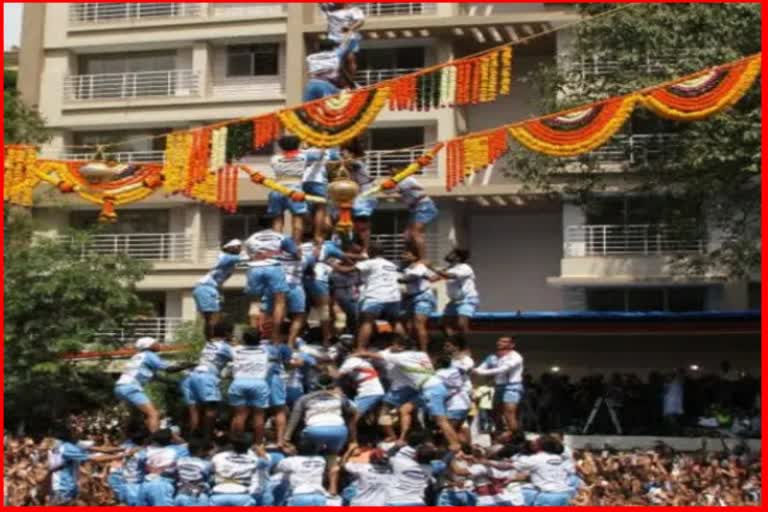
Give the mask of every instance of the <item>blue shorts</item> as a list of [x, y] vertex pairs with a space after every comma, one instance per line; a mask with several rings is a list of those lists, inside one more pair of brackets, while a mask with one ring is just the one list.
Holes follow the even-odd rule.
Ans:
[[337, 305], [341, 308], [344, 313], [348, 316], [352, 315], [354, 318], [357, 314], [357, 302], [352, 296], [346, 295], [335, 295], [334, 299]]
[[[359, 32], [354, 32], [349, 36], [349, 40], [347, 49], [345, 55], [348, 53], [356, 53], [359, 51], [359, 47], [361, 36]], [[339, 45], [344, 41], [344, 37], [339, 35], [329, 35], [329, 39]]]
[[443, 384], [438, 384], [422, 390], [420, 395], [422, 400], [426, 405], [427, 412], [431, 417], [440, 416], [446, 416], [446, 403], [448, 395], [447, 390]]
[[286, 384], [281, 375], [275, 374], [268, 378], [269, 392], [269, 407], [280, 407], [286, 405], [287, 397]]
[[534, 498], [533, 506], [568, 506], [571, 499], [571, 494], [568, 492], [558, 492], [560, 493], [539, 491]]
[[447, 303], [443, 312], [443, 316], [451, 316], [453, 317], [458, 316], [473, 317], [479, 303], [477, 300], [472, 299], [470, 300], [466, 300], [455, 302], [454, 300]]
[[219, 377], [209, 372], [193, 372], [180, 382], [180, 387], [183, 399], [186, 405], [193, 405], [211, 402], [218, 402], [222, 400], [222, 396], [219, 386]]
[[193, 295], [198, 311], [202, 313], [213, 313], [221, 311], [221, 300], [219, 292], [216, 287], [208, 284], [202, 284], [196, 286], [193, 290]]
[[401, 304], [401, 311], [403, 316], [409, 317], [415, 315], [419, 315], [428, 316], [436, 310], [437, 304], [436, 298], [432, 289], [411, 297], [404, 299]]
[[332, 83], [328, 81], [316, 78], [311, 78], [305, 86], [303, 96], [303, 101], [306, 102], [337, 94], [339, 91], [338, 87]]
[[139, 502], [140, 506], [172, 506], [174, 503], [174, 496], [175, 490], [173, 482], [163, 477], [159, 477], [144, 482], [140, 485], [139, 498]]
[[310, 439], [316, 447], [321, 448], [323, 453], [334, 454], [338, 454], [347, 442], [348, 432], [346, 425], [340, 425], [336, 426], [314, 426], [305, 428], [302, 432], [302, 438]]
[[428, 224], [434, 220], [440, 214], [434, 202], [430, 198], [425, 198], [418, 203], [410, 210], [409, 223], [411, 224], [415, 223]]
[[[306, 312], [306, 295], [303, 286], [296, 284], [289, 284], [287, 293], [286, 294], [286, 309], [288, 314], [302, 314]], [[271, 295], [267, 294], [263, 299], [261, 307], [262, 311], [271, 313], [273, 308]]]
[[371, 217], [377, 206], [378, 200], [374, 197], [367, 197], [363, 198], [356, 198], [353, 203], [352, 212], [353, 218], [364, 218]]
[[[286, 210], [290, 211], [292, 215], [305, 215], [309, 213], [309, 210], [306, 201], [293, 201], [290, 197], [275, 191], [271, 191], [268, 195], [268, 204], [266, 214], [267, 217], [280, 217]], [[292, 186], [291, 189], [295, 190], [299, 190], [297, 186]]]
[[114, 391], [115, 396], [120, 400], [125, 401], [134, 406], [142, 406], [151, 402], [141, 387], [137, 384], [121, 384], [115, 386]]
[[312, 299], [323, 297], [330, 297], [330, 287], [328, 281], [319, 281], [312, 278], [304, 280], [304, 285], [307, 295]]
[[436, 506], [476, 506], [477, 501], [477, 497], [472, 491], [442, 490], [438, 496]]
[[188, 507], [201, 506], [210, 506], [210, 498], [208, 494], [202, 493], [195, 496], [187, 494], [178, 493], [174, 500], [174, 506]]
[[496, 385], [495, 388], [494, 400], [497, 404], [502, 403], [518, 404], [522, 397], [524, 390], [522, 384], [504, 384], [500, 385]]
[[126, 483], [121, 470], [111, 472], [108, 476], [107, 481], [110, 487], [113, 491], [118, 502], [129, 506], [138, 506], [139, 502], [140, 483]]
[[288, 286], [283, 268], [279, 265], [274, 265], [250, 267], [247, 272], [246, 279], [246, 286], [245, 290], [246, 294], [260, 298], [265, 295], [270, 297], [276, 293], [284, 293], [288, 292]]
[[256, 506], [256, 500], [249, 494], [212, 494], [210, 498], [210, 506], [217, 506], [225, 507], [232, 506], [237, 506], [241, 507], [246, 506]]
[[381, 402], [385, 395], [370, 395], [368, 396], [359, 396], [355, 398], [354, 403], [355, 407], [361, 416], [363, 416], [373, 409]]
[[327, 197], [327, 193], [328, 187], [327, 183], [315, 182], [312, 181], [302, 182], [302, 189], [305, 194], [317, 196], [322, 197]]
[[326, 506], [326, 497], [320, 493], [308, 493], [306, 494], [296, 494], [289, 497], [287, 501], [287, 506], [295, 507], [308, 506]]
[[447, 417], [449, 420], [462, 422], [465, 421], [469, 413], [469, 409], [455, 409], [451, 410], [447, 410]]
[[303, 387], [286, 387], [286, 403], [290, 408], [304, 393]]
[[411, 402], [417, 403], [419, 399], [419, 393], [414, 389], [410, 387], [401, 387], [403, 388], [391, 389], [385, 394], [383, 401], [388, 404], [396, 407], [400, 407], [406, 403]]
[[387, 302], [389, 303], [374, 302], [369, 299], [365, 299], [360, 302], [359, 309], [360, 313], [370, 314], [380, 318], [391, 319], [395, 319], [399, 316], [400, 306], [400, 302]]
[[236, 407], [244, 406], [264, 409], [268, 408], [270, 391], [266, 380], [262, 379], [255, 379], [235, 378], [231, 384], [228, 391], [228, 400], [230, 405]]

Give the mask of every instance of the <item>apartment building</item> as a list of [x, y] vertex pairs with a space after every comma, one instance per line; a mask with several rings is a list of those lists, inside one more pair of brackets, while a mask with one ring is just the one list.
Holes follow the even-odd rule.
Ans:
[[[85, 160], [94, 155], [71, 146], [131, 141], [110, 153], [120, 161], [159, 161], [165, 144], [158, 134], [245, 115], [254, 116], [301, 102], [305, 55], [324, 34], [325, 23], [316, 4], [170, 3], [54, 3], [25, 5], [21, 51], [20, 87], [24, 100], [40, 109], [54, 135], [44, 155]], [[640, 127], [618, 136], [595, 154], [614, 178], [601, 211], [585, 212], [568, 200], [524, 190], [523, 184], [507, 176], [503, 160], [449, 193], [444, 188], [445, 161], [439, 157], [420, 177], [442, 212], [428, 233], [429, 257], [439, 260], [455, 243], [471, 248], [484, 312], [523, 311], [732, 311], [753, 308], [759, 297], [759, 283], [726, 284], [719, 276], [675, 277], [670, 264], [676, 255], [704, 251], [718, 240], [697, 218], [700, 235], [695, 241], [658, 222], [647, 199], [622, 195], [622, 171], [662, 156], [674, 145], [673, 137]], [[195, 318], [192, 284], [208, 269], [222, 240], [250, 235], [266, 203], [266, 191], [242, 179], [239, 211], [233, 215], [181, 198], [158, 195], [119, 211], [120, 222], [98, 237], [95, 250], [124, 252], [153, 261], [153, 269], [139, 287], [156, 306], [157, 320], [142, 323], [149, 332], [169, 332], [180, 321]], [[578, 18], [568, 4], [402, 3], [360, 3], [368, 16], [359, 61], [358, 83], [369, 84], [572, 22]], [[382, 175], [391, 164], [406, 164], [418, 155], [411, 151], [389, 151], [519, 120], [537, 113], [534, 88], [519, 79], [540, 63], [575, 63], [568, 53], [570, 34], [564, 29], [515, 48], [512, 94], [491, 104], [424, 112], [383, 112], [367, 134], [368, 162], [374, 174]], [[50, 233], [95, 222], [97, 213], [88, 205], [46, 195], [34, 209], [34, 215]], [[398, 201], [385, 202], [372, 221], [375, 235], [394, 259], [399, 254], [406, 215]], [[245, 277], [239, 273], [225, 285], [226, 310], [243, 316], [248, 304], [242, 292]], [[584, 72], [605, 73], [612, 65], [596, 56], [579, 56]], [[265, 171], [272, 147], [244, 160]]]

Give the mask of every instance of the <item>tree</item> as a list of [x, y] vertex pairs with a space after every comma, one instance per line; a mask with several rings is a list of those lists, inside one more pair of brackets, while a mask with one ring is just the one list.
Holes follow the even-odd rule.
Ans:
[[[627, 131], [676, 134], [673, 144], [663, 143], [660, 153], [637, 164], [626, 173], [627, 191], [653, 195], [658, 198], [658, 214], [665, 224], [674, 226], [690, 222], [690, 211], [697, 211], [697, 223], [720, 233], [722, 245], [702, 256], [682, 258], [680, 268], [695, 273], [716, 270], [736, 279], [745, 278], [760, 266], [760, 138], [761, 130], [760, 87], [757, 83], [735, 107], [710, 119], [691, 123], [663, 122], [648, 112], [638, 111], [627, 125]], [[755, 53], [760, 51], [761, 12], [759, 4], [695, 4], [635, 4], [612, 15], [597, 18], [578, 26], [569, 60], [573, 63], [596, 56], [617, 64], [602, 74], [587, 73], [578, 65], [541, 68], [528, 77], [541, 90], [542, 112], [550, 112], [629, 92]], [[530, 187], [547, 189], [562, 179], [563, 161], [519, 150], [510, 155], [508, 170]], [[591, 153], [578, 159], [578, 172], [569, 172], [567, 192], [589, 209], [595, 202], [595, 193], [603, 190], [606, 182], [599, 159]], [[582, 14], [590, 16], [617, 8], [610, 4], [582, 4], [579, 8]], [[700, 236], [700, 229], [687, 230], [689, 236]]]
[[21, 143], [40, 144], [46, 142], [50, 139], [50, 135], [46, 130], [44, 121], [38, 112], [25, 105], [19, 96], [16, 87], [17, 76], [16, 71], [4, 70], [4, 144], [17, 144]]
[[[135, 284], [145, 275], [146, 263], [121, 255], [103, 255], [82, 249], [88, 244], [89, 233], [72, 232], [69, 239], [33, 238], [31, 221], [25, 216], [10, 216], [6, 223], [5, 268], [5, 331], [5, 408], [6, 426], [24, 426], [31, 431], [40, 429], [71, 411], [113, 402], [112, 390], [113, 380], [98, 366], [85, 367], [62, 358], [64, 354], [75, 353], [87, 346], [91, 348], [98, 332], [114, 330], [147, 309], [136, 292]], [[94, 349], [109, 347], [101, 342]]]

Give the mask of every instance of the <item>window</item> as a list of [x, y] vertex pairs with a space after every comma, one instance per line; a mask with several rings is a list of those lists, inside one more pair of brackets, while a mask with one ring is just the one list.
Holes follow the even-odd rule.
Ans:
[[176, 66], [176, 52], [139, 52], [133, 53], [90, 55], [80, 56], [79, 67], [82, 74], [97, 74], [126, 73], [175, 70]]
[[366, 138], [367, 150], [392, 150], [424, 144], [424, 127], [401, 127], [399, 128], [376, 128], [367, 131]]
[[660, 288], [637, 287], [635, 288], [595, 288], [586, 290], [587, 304], [587, 309], [591, 311], [625, 311], [629, 312], [656, 311], [681, 312], [704, 311], [706, 306], [707, 287], [682, 287]]
[[267, 44], [237, 45], [227, 47], [227, 77], [265, 76], [278, 74], [278, 44], [274, 43]]
[[260, 229], [259, 224], [260, 220], [266, 212], [266, 207], [245, 207], [239, 209], [235, 214], [222, 214], [221, 235], [221, 242], [225, 243], [230, 240], [235, 238], [244, 240], [252, 234]]
[[397, 48], [393, 49], [389, 48], [362, 49], [357, 57], [359, 69], [370, 70], [403, 69], [421, 68], [425, 66], [425, 47], [410, 47], [408, 48]]

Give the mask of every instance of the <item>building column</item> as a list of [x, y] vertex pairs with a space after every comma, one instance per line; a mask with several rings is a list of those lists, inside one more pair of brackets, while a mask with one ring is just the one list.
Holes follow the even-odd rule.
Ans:
[[194, 42], [192, 53], [192, 70], [198, 74], [198, 88], [200, 97], [208, 97], [211, 91], [213, 71], [212, 66], [211, 52], [210, 45], [206, 42]]
[[285, 64], [285, 88], [287, 105], [301, 104], [305, 79], [304, 67], [305, 61], [305, 43], [304, 39], [305, 5], [300, 3], [288, 3], [287, 8], [287, 22]]
[[198, 315], [197, 310], [192, 292], [192, 290], [182, 290], [180, 293], [180, 316], [183, 321], [195, 321]]

